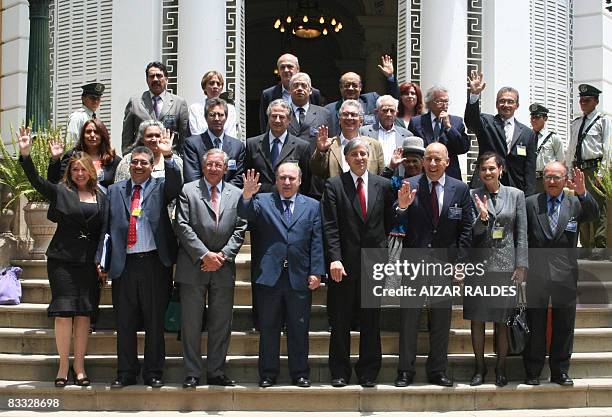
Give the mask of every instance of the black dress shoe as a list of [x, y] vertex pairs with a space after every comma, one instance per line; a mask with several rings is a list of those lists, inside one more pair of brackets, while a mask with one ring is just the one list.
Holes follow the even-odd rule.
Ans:
[[449, 378], [447, 377], [445, 373], [439, 373], [437, 374], [427, 378], [429, 383], [441, 386], [448, 387], [452, 387], [453, 385], [453, 381]]
[[483, 384], [485, 380], [485, 373], [475, 373], [472, 378], [470, 382], [470, 386], [478, 386]]
[[224, 374], [216, 377], [208, 378], [207, 379], [207, 385], [226, 386], [234, 386], [236, 385], [236, 381], [232, 380], [229, 378]]
[[540, 385], [540, 382], [539, 377], [535, 376], [532, 376], [528, 375], [525, 380], [525, 384], [535, 386]]
[[311, 383], [309, 379], [305, 377], [300, 377], [298, 378], [293, 380], [292, 383], [294, 385], [298, 387], [305, 388], [310, 387], [311, 385]]
[[196, 377], [192, 376], [187, 376], [184, 381], [183, 384], [183, 388], [194, 388], [198, 386], [200, 382], [200, 379]]
[[149, 386], [153, 388], [160, 388], [164, 386], [164, 384], [161, 378], [153, 377], [151, 378], [145, 382], [145, 385]]
[[259, 382], [259, 386], [263, 388], [271, 387], [275, 385], [276, 383], [276, 381], [270, 378], [266, 377], [263, 377]]
[[395, 381], [395, 386], [398, 387], [405, 387], [412, 384], [414, 378], [405, 371], [398, 371], [398, 375]]
[[137, 384], [136, 378], [124, 377], [118, 377], [112, 382], [110, 387], [115, 389], [118, 388], [122, 388], [126, 386], [133, 385]]
[[573, 380], [571, 379], [567, 373], [562, 373], [556, 376], [551, 376], [550, 381], [551, 382], [556, 383], [562, 386], [573, 386], [574, 384]]
[[333, 378], [331, 382], [332, 387], [345, 387], [347, 384], [347, 380], [344, 378]]
[[508, 380], [504, 372], [496, 372], [496, 374], [495, 385], [499, 387], [503, 387], [507, 385], [508, 384]]
[[372, 388], [376, 386], [376, 382], [372, 380], [364, 378], [359, 381], [359, 384], [364, 388]]

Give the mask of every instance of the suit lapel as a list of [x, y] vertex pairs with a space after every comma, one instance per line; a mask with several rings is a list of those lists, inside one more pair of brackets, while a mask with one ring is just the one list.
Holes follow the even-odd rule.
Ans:
[[143, 94], [141, 98], [145, 112], [149, 114], [150, 118], [154, 120], [156, 119], [150, 92], [148, 90], [143, 93]]
[[284, 226], [288, 229], [289, 227], [290, 226], [285, 217], [284, 214], [285, 207], [278, 192], [274, 192], [273, 195], [273, 200], [276, 212]]
[[122, 195], [122, 199], [124, 203], [125, 209], [128, 214], [130, 213], [131, 199], [131, 191], [132, 193], [131, 181], [132, 180], [128, 179], [122, 188], [123, 188], [121, 195]]
[[425, 138], [424, 138], [426, 142], [425, 145], [426, 146], [434, 141], [433, 136], [434, 138], [433, 127], [431, 121], [431, 112], [428, 112], [420, 117], [422, 127], [425, 134]]
[[156, 178], [150, 177], [146, 188], [146, 194], [143, 189], [144, 196], [141, 199], [141, 205], [143, 205], [146, 200], [148, 200], [151, 195], [155, 193], [156, 187], [157, 189], [160, 185], [160, 181]]
[[269, 138], [269, 133], [265, 133], [262, 137], [258, 144], [259, 150], [268, 168], [271, 172], [274, 172], [274, 168], [271, 163], [270, 145]]
[[431, 208], [431, 194], [429, 190], [429, 186], [427, 178], [425, 174], [421, 174], [421, 178], [419, 180], [419, 188], [417, 193], [420, 201], [419, 201], [430, 220], [433, 224], [433, 220]]
[[560, 205], [559, 210], [559, 214], [557, 223], [557, 227], [555, 231], [554, 240], [558, 240], [563, 233], [570, 219], [570, 215], [571, 207], [570, 201], [567, 195], [565, 195]]
[[174, 101], [172, 96], [168, 91], [164, 91], [162, 94], [163, 105], [161, 110], [160, 113], [159, 120], [162, 120], [164, 117], [169, 111], [172, 106]]
[[518, 140], [522, 132], [523, 128], [515, 119], [514, 122], [514, 129], [512, 141], [509, 150], [513, 149], [513, 148]]
[[200, 178], [198, 185], [198, 188], [200, 188], [201, 194], [201, 198], [204, 202], [204, 203], [212, 214], [214, 214], [214, 210], [212, 206], [210, 193], [204, 178]]
[[294, 204], [293, 211], [290, 223], [288, 227], [291, 228], [299, 219], [304, 213], [305, 209], [305, 202], [303, 196], [297, 193], [296, 198]]
[[379, 184], [375, 179], [373, 175], [368, 172], [364, 175], [368, 175], [368, 187], [367, 194], [368, 198], [367, 200], [366, 221], [369, 220], [373, 210], [376, 204], [379, 191]]
[[538, 197], [538, 201], [537, 214], [536, 216], [539, 224], [540, 224], [541, 229], [548, 240], [550, 240], [553, 238], [548, 217], [547, 210], [548, 212], [547, 203], [547, 197], [546, 193], [541, 193]]
[[500, 214], [507, 199], [507, 188], [504, 186], [500, 184], [500, 188], [497, 195], [496, 206], [495, 204], [494, 212], [496, 217]]
[[444, 189], [443, 205], [440, 214], [440, 219], [448, 217], [447, 215], [448, 209], [450, 205], [450, 201], [453, 199], [455, 191], [455, 184], [449, 184], [449, 178], [447, 175], [446, 178]]
[[226, 205], [229, 200], [231, 193], [227, 186], [227, 184], [224, 180], [222, 183], [222, 191], [219, 202], [219, 219], [220, 221], [223, 212]]
[[290, 122], [288, 130], [289, 131], [297, 132], [294, 134], [299, 137], [303, 127], [304, 126], [300, 126], [299, 122], [294, 113], [292, 107], [292, 110]]
[[292, 153], [296, 145], [294, 140], [292, 136], [288, 132], [287, 134], [284, 145], [282, 146], [281, 151], [277, 160], [274, 168], [280, 164], [285, 158]]
[[305, 113], [304, 124], [302, 125], [302, 129], [306, 128], [307, 129], [311, 129], [309, 128], [313, 126], [316, 116], [317, 116], [317, 111], [315, 108], [314, 110], [312, 106], [309, 106], [309, 110]]
[[338, 172], [342, 173], [343, 169], [342, 158], [340, 154], [341, 150], [340, 137], [336, 136], [333, 143], [330, 148], [330, 151], [333, 157], [334, 157], [339, 168]]
[[504, 127], [503, 126], [503, 121], [499, 115], [495, 115], [494, 118], [495, 122], [494, 126], [500, 138], [502, 138], [502, 145], [505, 150], [505, 154], [508, 154], [508, 149], [507, 144]]
[[207, 131], [205, 131], [205, 132], [201, 134], [202, 142], [204, 146], [204, 153], [208, 150], [214, 147], [214, 145], [212, 142], [212, 140], [209, 135]]

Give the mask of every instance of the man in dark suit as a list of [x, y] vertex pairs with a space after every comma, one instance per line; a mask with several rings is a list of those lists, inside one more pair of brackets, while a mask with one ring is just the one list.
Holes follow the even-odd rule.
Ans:
[[[291, 93], [292, 109], [291, 120], [288, 127], [289, 133], [308, 142], [310, 146], [309, 153], [311, 154], [315, 152], [318, 133], [318, 128], [324, 125], [329, 125], [330, 121], [330, 114], [328, 109], [309, 103], [312, 89], [310, 77], [305, 73], [297, 73], [291, 78], [289, 86]], [[320, 200], [323, 190], [323, 179], [312, 175], [309, 195], [315, 199]]]
[[[260, 132], [265, 132], [268, 128], [267, 108], [271, 102], [277, 99], [283, 99], [290, 105], [292, 101], [289, 84], [291, 77], [300, 71], [298, 59], [296, 56], [287, 53], [280, 56], [277, 61], [277, 67], [280, 78], [280, 83], [263, 90], [261, 95], [259, 116], [260, 124]], [[320, 106], [324, 103], [319, 90], [313, 87], [312, 92], [309, 98], [310, 103]]]
[[175, 281], [180, 284], [181, 314], [181, 333], [185, 368], [187, 375], [183, 384], [183, 388], [193, 388], [199, 384], [202, 372], [201, 341], [203, 300], [208, 299], [207, 373], [207, 385], [234, 386], [235, 382], [228, 378], [224, 372], [225, 360], [229, 346], [234, 299], [235, 271], [235, 258], [244, 240], [247, 223], [235, 213], [242, 191], [223, 179], [227, 170], [229, 157], [221, 149], [212, 148], [203, 156], [203, 179], [185, 184], [178, 200], [175, 227], [180, 243], [176, 268]]
[[260, 174], [261, 192], [272, 192], [275, 187], [275, 171], [280, 163], [288, 161], [297, 161], [302, 171], [302, 177], [300, 189], [300, 193], [307, 194], [310, 182], [310, 171], [309, 167], [310, 153], [310, 147], [309, 143], [291, 134], [288, 129], [291, 118], [291, 106], [281, 99], [277, 99], [270, 103], [266, 111], [269, 123], [269, 131], [261, 135], [247, 139], [246, 148], [245, 169], [254, 169]]
[[253, 170], [248, 171], [244, 180], [244, 189], [238, 205], [238, 215], [248, 220], [252, 231], [261, 247], [255, 269], [257, 292], [259, 300], [259, 322], [261, 331], [259, 345], [259, 385], [264, 388], [274, 385], [279, 374], [280, 334], [283, 314], [287, 328], [287, 340], [289, 371], [293, 384], [300, 387], [310, 387], [308, 359], [309, 347], [308, 337], [311, 302], [311, 291], [319, 287], [321, 275], [325, 273], [320, 207], [319, 202], [298, 193], [300, 182], [300, 168], [296, 163], [288, 162], [278, 166], [276, 178], [277, 192], [256, 194], [260, 190], [259, 175]]
[[462, 181], [461, 169], [459, 164], [458, 155], [467, 153], [470, 148], [470, 141], [467, 135], [462, 118], [448, 114], [449, 98], [447, 89], [440, 86], [434, 86], [427, 91], [425, 99], [429, 112], [411, 118], [408, 129], [418, 136], [424, 139], [426, 146], [434, 142], [440, 142], [446, 146], [449, 154], [450, 162], [445, 174]]
[[[482, 75], [473, 70], [470, 76], [470, 94], [466, 107], [464, 117], [466, 126], [476, 135], [478, 142], [479, 156], [488, 151], [496, 153], [504, 158], [505, 168], [501, 180], [502, 184], [523, 190], [526, 196], [533, 194], [535, 190], [536, 148], [537, 140], [533, 131], [515, 119], [514, 114], [519, 106], [519, 96], [518, 91], [511, 87], [503, 87], [498, 91], [496, 101], [498, 115], [483, 114], [480, 110], [480, 95], [486, 85]], [[480, 184], [479, 175], [473, 175], [470, 187], [477, 188]], [[477, 166], [475, 172], [479, 171]]]
[[[544, 169], [544, 184], [545, 192], [530, 196], [525, 200], [528, 220], [530, 267], [527, 282], [527, 315], [530, 334], [523, 356], [526, 375], [526, 384], [539, 385], [539, 377], [546, 359], [547, 308], [550, 298], [552, 306], [552, 340], [550, 348], [549, 361], [552, 382], [565, 386], [574, 385], [568, 374], [572, 352], [576, 307], [578, 268], [576, 250], [579, 226], [597, 219], [599, 211], [596, 201], [586, 190], [584, 173], [576, 167], [573, 171], [573, 182], [568, 180], [568, 170], [563, 163], [555, 161], [547, 164]], [[565, 185], [574, 190], [576, 196], [571, 196], [562, 191]]]
[[244, 169], [244, 161], [246, 152], [244, 144], [240, 141], [234, 138], [224, 134], [224, 127], [227, 119], [228, 109], [227, 104], [224, 100], [218, 98], [207, 101], [205, 112], [206, 121], [208, 126], [207, 132], [189, 137], [185, 142], [183, 149], [183, 172], [185, 184], [192, 181], [202, 178], [202, 156], [209, 150], [213, 148], [221, 148], [228, 156], [227, 169], [224, 176], [224, 181], [230, 183], [238, 188], [242, 188], [242, 176]]
[[165, 127], [175, 133], [174, 147], [178, 153], [182, 154], [183, 141], [189, 136], [189, 122], [188, 107], [185, 99], [176, 95], [169, 93], [166, 89], [168, 81], [168, 72], [166, 66], [160, 62], [150, 62], [146, 68], [146, 78], [149, 89], [140, 96], [131, 97], [125, 109], [122, 132], [122, 142], [121, 149], [124, 154], [129, 152], [134, 142], [141, 122], [152, 119], [161, 121]]
[[[330, 112], [331, 116], [331, 122], [329, 126], [329, 137], [339, 135], [340, 129], [339, 112], [343, 101], [348, 99], [357, 100], [361, 103], [365, 116], [363, 124], [366, 125], [375, 123], [376, 119], [374, 112], [379, 94], [376, 92], [361, 93], [363, 85], [360, 76], [353, 72], [347, 72], [341, 76], [339, 83], [340, 93], [342, 98], [325, 106]], [[385, 77], [386, 93], [399, 100], [399, 87], [394, 72], [393, 60], [390, 56], [385, 55], [381, 57], [381, 63], [378, 67]]]
[[[471, 245], [472, 213], [469, 189], [466, 184], [445, 174], [449, 161], [448, 153], [445, 146], [437, 141], [426, 147], [423, 160], [425, 173], [408, 179], [409, 183], [402, 187], [398, 194], [398, 219], [406, 226], [406, 235], [403, 242], [403, 248], [449, 248], [460, 256]], [[452, 298], [443, 298], [430, 301], [430, 350], [426, 366], [427, 379], [431, 383], [444, 386], [453, 386], [453, 381], [446, 375], [449, 329], [450, 331]], [[400, 315], [400, 341], [398, 375], [394, 385], [404, 387], [411, 384], [415, 373], [419, 317], [422, 303], [408, 308], [402, 308]], [[444, 285], [451, 285], [451, 279], [442, 277], [440, 283]], [[440, 262], [452, 262], [456, 259], [444, 259]]]
[[[275, 173], [277, 168], [281, 163], [290, 161], [297, 162], [301, 170], [301, 178], [300, 193], [307, 195], [310, 188], [310, 169], [309, 165], [310, 155], [310, 147], [309, 143], [290, 134], [287, 130], [290, 122], [291, 108], [283, 99], [277, 99], [270, 103], [267, 110], [270, 130], [262, 135], [247, 139], [245, 165], [245, 170], [252, 169], [258, 173], [261, 184], [260, 192], [271, 192], [275, 191], [276, 178]], [[254, 284], [257, 278], [254, 264], [251, 270], [252, 296], [252, 307], [253, 329], [258, 330], [258, 297], [256, 296], [257, 288]], [[257, 237], [252, 236], [252, 259], [255, 263], [263, 254], [257, 241]]]
[[[130, 165], [130, 179], [113, 184], [108, 189], [107, 232], [110, 236], [111, 258], [107, 276], [112, 282], [112, 297], [117, 319], [117, 345], [118, 367], [116, 380], [111, 384], [111, 389], [135, 384], [140, 368], [137, 353], [137, 331], [142, 324], [145, 331], [144, 365], [142, 372], [144, 383], [155, 388], [163, 386], [162, 380], [165, 357], [164, 330], [164, 314], [168, 303], [172, 281], [172, 266], [176, 259], [177, 245], [168, 214], [167, 205], [180, 194], [182, 184], [180, 172], [172, 159], [171, 140], [158, 142], [158, 147], [164, 157], [165, 177], [151, 178], [154, 158], [153, 152], [142, 145], [132, 150]], [[96, 259], [101, 257], [101, 249]]]
[[[369, 143], [357, 137], [348, 142], [344, 148], [344, 154], [351, 170], [327, 179], [322, 200], [323, 226], [326, 245], [326, 258], [330, 263], [330, 278], [328, 282], [328, 310], [331, 326], [331, 333], [329, 353], [329, 365], [333, 387], [341, 387], [348, 384], [351, 376], [350, 350], [350, 339], [351, 321], [356, 304], [361, 307], [361, 248], [387, 248], [387, 235], [391, 228], [393, 195], [390, 181], [367, 171], [370, 152]], [[360, 333], [359, 358], [355, 370], [359, 384], [365, 387], [374, 387], [381, 365], [380, 308], [359, 308]]]
[[391, 161], [393, 154], [397, 149], [402, 148], [403, 141], [408, 137], [413, 136], [413, 133], [403, 127], [395, 125], [398, 106], [398, 100], [389, 95], [384, 95], [377, 98], [375, 111], [378, 121], [373, 124], [360, 127], [359, 131], [360, 135], [366, 136], [378, 140], [382, 147], [384, 158], [384, 165], [387, 166]]

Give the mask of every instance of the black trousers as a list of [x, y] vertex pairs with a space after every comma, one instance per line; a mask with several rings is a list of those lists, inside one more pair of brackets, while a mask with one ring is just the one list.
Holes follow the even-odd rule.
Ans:
[[309, 376], [308, 356], [309, 352], [309, 341], [308, 337], [311, 305], [311, 291], [296, 291], [291, 286], [286, 268], [274, 287], [256, 284], [259, 305], [258, 312], [260, 330], [259, 359], [258, 365], [260, 378], [271, 378], [275, 381], [280, 371], [280, 342], [281, 326], [283, 322], [283, 311], [285, 311], [284, 320], [286, 324], [289, 374], [292, 379]]
[[155, 251], [151, 256], [143, 257], [136, 255], [127, 255], [124, 270], [120, 278], [112, 281], [112, 291], [113, 305], [116, 313], [117, 333], [118, 377], [137, 377], [140, 373], [140, 366], [137, 355], [137, 333], [139, 325], [143, 323], [145, 334], [144, 365], [142, 371], [142, 375], [145, 382], [154, 377], [162, 378], [165, 358], [164, 327], [164, 318], [171, 291], [171, 269], [164, 266]]
[[550, 371], [552, 376], [557, 376], [561, 373], [568, 373], [573, 346], [573, 342], [576, 312], [576, 285], [548, 281], [544, 283], [527, 281], [527, 316], [530, 333], [527, 345], [523, 353], [524, 366], [527, 375], [533, 377], [539, 377], [545, 363], [546, 353], [547, 307], [550, 299], [552, 306], [552, 337], [549, 358]]
[[349, 382], [351, 375], [351, 364], [350, 360], [351, 342], [350, 330], [355, 307], [359, 308], [360, 336], [359, 359], [355, 366], [355, 371], [359, 381], [366, 380], [375, 381], [381, 368], [380, 308], [361, 308], [361, 288], [359, 276], [346, 276], [338, 283], [329, 278], [328, 298], [327, 303], [331, 327], [329, 354], [329, 366], [332, 379], [344, 378]]

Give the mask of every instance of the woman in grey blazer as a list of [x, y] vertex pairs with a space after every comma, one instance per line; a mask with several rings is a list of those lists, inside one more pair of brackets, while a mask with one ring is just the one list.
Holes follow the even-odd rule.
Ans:
[[[508, 383], [505, 373], [505, 361], [508, 344], [508, 330], [506, 322], [515, 304], [516, 290], [513, 285], [523, 282], [528, 265], [527, 250], [527, 223], [524, 192], [518, 189], [501, 185], [500, 180], [503, 170], [503, 158], [492, 152], [486, 152], [478, 158], [479, 176], [484, 186], [471, 191], [474, 223], [473, 228], [473, 245], [477, 250], [476, 262], [484, 262], [485, 272], [481, 278], [476, 276], [466, 281], [466, 289], [464, 299], [464, 318], [471, 320], [471, 331], [472, 343], [475, 356], [475, 373], [469, 385], [475, 386], [483, 384], [486, 373], [486, 366], [484, 360], [485, 322], [494, 322], [497, 351], [496, 376], [495, 382], [496, 386], [504, 386]], [[487, 292], [481, 293], [475, 292], [477, 287]], [[494, 294], [499, 290], [505, 290], [500, 294]]]

